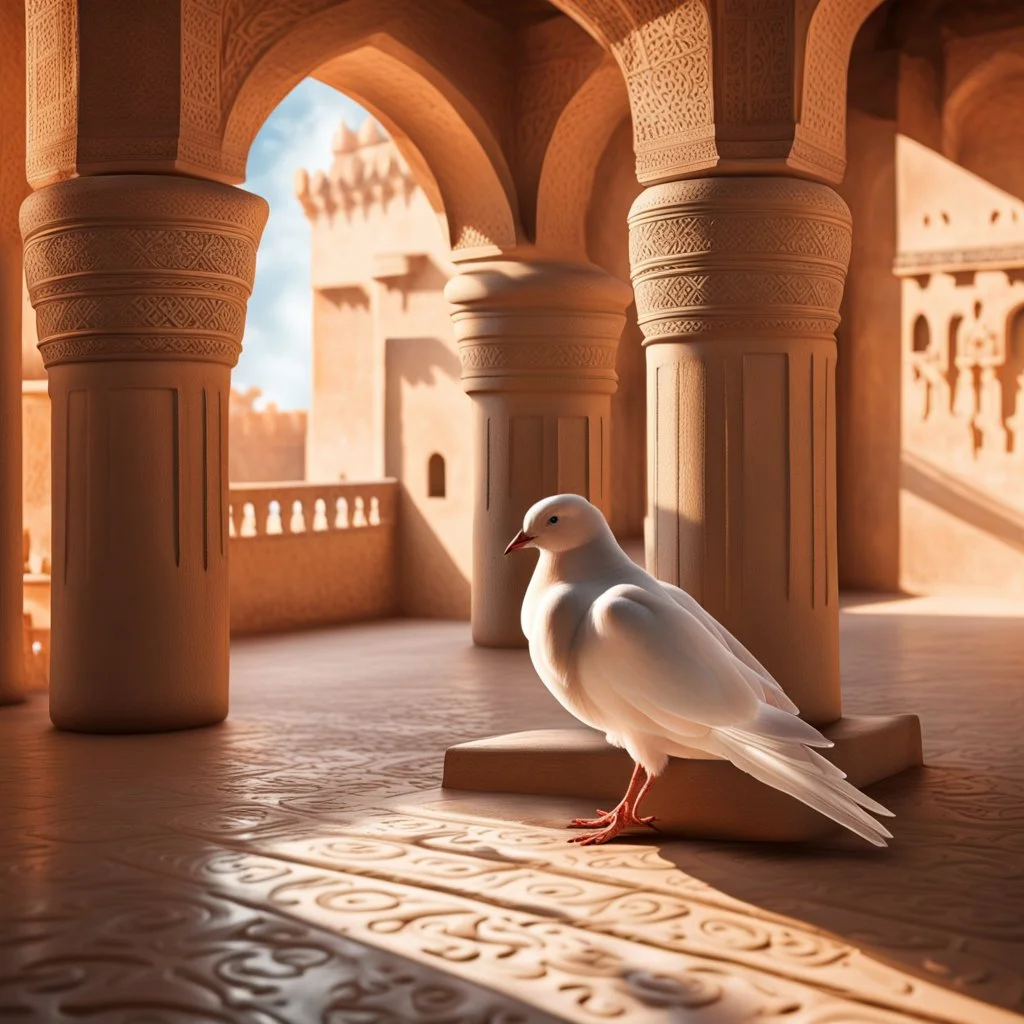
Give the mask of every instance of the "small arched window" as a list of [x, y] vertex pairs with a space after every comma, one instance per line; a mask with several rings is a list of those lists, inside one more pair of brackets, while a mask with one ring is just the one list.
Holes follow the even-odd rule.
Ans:
[[914, 322], [913, 329], [913, 352], [924, 352], [928, 350], [930, 346], [930, 331], [927, 319], [923, 315], [919, 315]]
[[428, 496], [442, 498], [446, 496], [446, 472], [445, 461], [442, 455], [435, 453], [430, 456], [428, 463]]

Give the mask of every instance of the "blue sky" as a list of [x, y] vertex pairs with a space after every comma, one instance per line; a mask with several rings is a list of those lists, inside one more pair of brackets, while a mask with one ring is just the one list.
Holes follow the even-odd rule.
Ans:
[[276, 402], [280, 408], [309, 408], [311, 349], [310, 226], [292, 189], [296, 169], [327, 169], [331, 161], [331, 136], [343, 120], [356, 129], [367, 115], [352, 99], [312, 79], [305, 79], [282, 102], [263, 125], [251, 148], [245, 188], [267, 199], [271, 212], [259, 251], [253, 295], [250, 301], [242, 354], [232, 377], [235, 388], [259, 387], [267, 400]]

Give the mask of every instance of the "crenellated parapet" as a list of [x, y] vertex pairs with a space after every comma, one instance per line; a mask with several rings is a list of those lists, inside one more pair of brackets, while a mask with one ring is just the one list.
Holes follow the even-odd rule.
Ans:
[[368, 118], [356, 132], [343, 122], [335, 133], [332, 142], [333, 161], [329, 171], [299, 169], [295, 177], [295, 193], [310, 221], [340, 215], [349, 219], [360, 214], [364, 216], [373, 208], [385, 209], [395, 198], [407, 206], [418, 187], [408, 164], [392, 141], [372, 118]]

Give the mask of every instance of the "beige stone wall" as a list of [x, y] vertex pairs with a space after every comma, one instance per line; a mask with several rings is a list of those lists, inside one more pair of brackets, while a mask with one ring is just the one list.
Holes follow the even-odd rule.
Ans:
[[229, 478], [232, 483], [305, 480], [306, 476], [305, 460], [307, 427], [307, 414], [305, 410], [280, 411], [272, 402], [263, 408], [254, 408], [261, 394], [259, 389], [251, 388], [244, 393], [233, 389], [230, 396], [229, 413]]
[[51, 557], [51, 410], [46, 380], [24, 380], [22, 387], [23, 499], [23, 527], [28, 539], [26, 570], [33, 574], [49, 573]]
[[236, 635], [273, 632], [384, 617], [397, 613], [398, 527], [398, 492], [394, 481], [376, 481], [368, 484], [332, 486], [298, 485], [233, 486], [231, 490], [230, 591], [231, 632]]
[[[448, 242], [438, 216], [396, 147], [370, 119], [357, 134], [342, 126], [334, 138], [334, 162], [327, 174], [298, 172], [297, 192], [312, 225], [314, 307], [312, 393], [307, 446], [307, 479], [314, 481], [394, 477], [400, 484], [401, 524], [398, 555], [403, 579], [400, 608], [407, 615], [468, 618], [472, 546], [472, 408], [460, 384], [459, 361], [443, 287], [453, 274]], [[445, 460], [445, 496], [428, 495], [427, 467], [434, 454]]]
[[892, 117], [875, 117], [854, 108], [849, 116], [850, 171], [843, 189], [855, 217], [855, 246], [839, 338], [842, 371], [839, 378], [840, 568], [845, 585], [903, 588], [911, 592], [968, 592], [1024, 596], [1024, 170], [1024, 148], [1008, 126], [1024, 98], [1024, 75], [1002, 54], [1024, 52], [1024, 29], [952, 38], [937, 57], [902, 55]]

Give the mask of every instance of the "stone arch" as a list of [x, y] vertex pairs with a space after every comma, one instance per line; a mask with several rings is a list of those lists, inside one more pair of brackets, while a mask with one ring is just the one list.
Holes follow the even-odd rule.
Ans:
[[413, 23], [395, 28], [403, 37], [373, 29], [386, 20], [373, 2], [359, 1], [332, 7], [297, 21], [249, 64], [242, 75], [227, 76], [232, 88], [223, 113], [222, 141], [226, 175], [242, 181], [249, 148], [262, 122], [295, 85], [310, 74], [339, 88], [366, 107], [387, 129], [447, 224], [452, 250], [496, 251], [515, 245], [520, 234], [515, 188], [498, 139], [486, 120], [455, 81], [426, 55], [431, 45], [414, 46], [403, 39], [418, 40], [418, 25]]
[[629, 115], [629, 102], [622, 74], [614, 62], [606, 60], [593, 71], [562, 111], [548, 144], [542, 165], [537, 196], [536, 243], [543, 251], [569, 258], [585, 259], [587, 251], [586, 220], [594, 179], [600, 160], [616, 130]]
[[1013, 121], [1024, 98], [1024, 56], [1003, 51], [995, 54], [978, 65], [954, 87], [942, 108], [943, 146], [946, 156], [985, 180], [1019, 198], [1024, 197], [1024, 174], [1020, 169], [1018, 140], [1015, 133], [1005, 129]]
[[800, 69], [799, 110], [790, 162], [796, 167], [823, 168], [832, 182], [841, 182], [846, 166], [847, 75], [851, 50], [858, 32], [865, 21], [884, 0], [819, 0], [808, 22], [802, 64]]
[[944, 145], [948, 154], [955, 159], [959, 149], [960, 131], [965, 122], [979, 106], [989, 100], [994, 90], [998, 89], [1007, 79], [1024, 76], [1024, 56], [1003, 50], [993, 54], [973, 68], [952, 90], [944, 101], [942, 112]]

